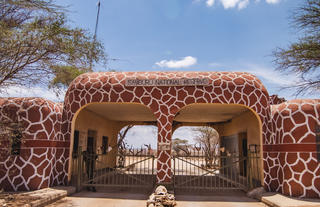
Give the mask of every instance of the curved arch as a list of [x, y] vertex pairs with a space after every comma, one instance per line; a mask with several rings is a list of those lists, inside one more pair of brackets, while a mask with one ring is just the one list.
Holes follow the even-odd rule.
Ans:
[[259, 123], [259, 124], [262, 132], [262, 122], [261, 117], [258, 113], [257, 111], [250, 107], [246, 105], [242, 104], [235, 104], [231, 103], [229, 104], [213, 103], [194, 103], [186, 105], [181, 108], [180, 109], [176, 114], [176, 115], [181, 111], [187, 108], [187, 107], [191, 107], [197, 105], [197, 106], [201, 105], [214, 106], [220, 105], [219, 106], [227, 107], [234, 106], [243, 107], [247, 109], [253, 113], [257, 119]]
[[[264, 167], [263, 156], [263, 134], [262, 121], [260, 115], [254, 110], [252, 108], [242, 104], [229, 104], [207, 103], [194, 103], [185, 106], [180, 109], [176, 114], [174, 121], [178, 119], [179, 121], [179, 116], [181, 117], [180, 120], [186, 119], [187, 122], [180, 121], [181, 125], [176, 128], [173, 127], [172, 135], [176, 129], [180, 127], [187, 126], [209, 126], [214, 128], [219, 134], [222, 138], [223, 134], [219, 129], [219, 125], [230, 124], [229, 120], [231, 120], [235, 117], [240, 116], [248, 111], [256, 118], [253, 119], [257, 122], [259, 134], [258, 141], [260, 149], [259, 151], [260, 155], [260, 159], [259, 162], [261, 167], [260, 170], [260, 179], [262, 186], [264, 182]], [[197, 121], [197, 116], [201, 117], [206, 116], [203, 112], [208, 113], [207, 114], [208, 118], [210, 115], [214, 116], [219, 116], [219, 114], [223, 114], [223, 108], [227, 109], [229, 117], [223, 117], [224, 119], [228, 118], [228, 120], [223, 120], [219, 121], [215, 120], [207, 120]], [[210, 110], [219, 110], [220, 113], [210, 114]], [[205, 106], [204, 111], [199, 111], [199, 108]], [[192, 118], [191, 113], [198, 114]], [[194, 107], [197, 106], [196, 110], [192, 111], [192, 107]], [[231, 108], [233, 110], [228, 110], [227, 108]], [[232, 113], [235, 113], [235, 116], [232, 116]], [[189, 121], [195, 120], [193, 123]], [[213, 127], [216, 126], [217, 128]]]
[[[116, 138], [119, 131], [125, 126], [133, 123], [146, 124], [149, 122], [154, 122], [157, 120], [151, 110], [146, 106], [142, 104], [136, 103], [114, 103], [106, 102], [98, 103], [94, 102], [85, 105], [78, 109], [72, 119], [70, 144], [69, 159], [72, 160], [73, 149], [74, 141], [74, 132], [76, 128], [76, 122], [78, 122], [78, 128], [83, 127], [82, 131], [94, 130], [98, 133], [102, 133], [107, 134], [106, 129], [99, 127], [99, 125], [106, 124], [105, 121], [112, 125], [112, 133]], [[69, 162], [68, 171], [68, 177], [70, 181], [72, 168], [72, 162]], [[79, 117], [82, 113], [82, 117], [79, 121]], [[99, 124], [95, 123], [97, 119]], [[84, 123], [89, 122], [86, 124]]]
[[144, 108], [150, 111], [150, 113], [154, 116], [153, 112], [152, 111], [149, 107], [139, 103], [123, 102], [93, 102], [89, 103], [85, 105], [84, 105], [77, 109], [77, 110], [74, 114], [72, 118], [72, 124], [71, 128], [74, 129], [74, 127], [75, 121], [80, 112], [85, 108], [91, 105], [97, 104], [104, 105], [110, 104], [125, 105], [129, 104], [130, 105], [142, 106]]
[[[255, 76], [251, 74], [242, 72], [102, 72], [100, 73], [89, 73], [81, 75], [72, 82], [66, 94], [63, 114], [65, 121], [62, 128], [62, 132], [66, 141], [70, 141], [73, 117], [80, 107], [93, 102], [112, 102], [119, 103], [123, 102], [138, 103], [148, 106], [156, 117], [159, 130], [158, 141], [171, 143], [171, 130], [172, 122], [176, 113], [184, 106], [195, 103], [243, 104], [251, 108], [259, 114], [262, 124], [264, 142], [269, 142], [271, 136], [269, 96], [267, 91], [259, 79]], [[126, 80], [130, 79], [145, 80], [180, 79], [204, 79], [208, 79], [208, 85], [165, 86], [144, 86], [134, 87], [126, 85]], [[160, 151], [158, 155], [158, 182], [166, 182], [171, 180], [172, 175], [170, 169], [170, 151]]]
[[[181, 108], [186, 105], [194, 103], [213, 103], [242, 104], [248, 106], [257, 112], [263, 122], [264, 132], [269, 133], [264, 136], [266, 139], [270, 133], [267, 121], [270, 116], [270, 109], [268, 101], [269, 96], [267, 91], [259, 79], [250, 73], [233, 72], [142, 72], [106, 72], [102, 73], [91, 73], [83, 74], [76, 78], [71, 84], [66, 94], [64, 108], [64, 115], [67, 120], [63, 131], [66, 135], [66, 141], [70, 136], [69, 131], [72, 120], [78, 109], [92, 102], [131, 102], [144, 104], [150, 108], [161, 122], [172, 121], [172, 116]], [[145, 79], [186, 78], [209, 78], [209, 86], [187, 86], [167, 87], [163, 86], [145, 87], [130, 87], [125, 85], [126, 79]], [[165, 102], [165, 106], [160, 104]]]
[[[161, 99], [173, 97], [162, 97], [166, 95], [175, 95], [180, 103], [175, 103], [177, 108], [181, 108], [184, 105], [191, 103], [237, 103], [249, 106], [255, 106], [258, 108], [268, 105], [268, 98], [269, 96], [267, 91], [259, 79], [253, 75], [248, 73], [232, 72], [143, 72], [106, 72], [102, 73], [89, 73], [78, 76], [70, 85], [65, 97], [65, 108], [73, 113], [86, 104], [93, 102], [132, 102], [145, 104], [157, 112], [155, 104], [151, 97]], [[209, 84], [205, 86], [146, 86], [138, 87], [126, 86], [125, 80], [130, 79], [145, 79], [149, 80], [158, 79], [171, 79], [201, 78], [209, 78]], [[166, 105], [172, 105], [176, 101], [171, 101]]]

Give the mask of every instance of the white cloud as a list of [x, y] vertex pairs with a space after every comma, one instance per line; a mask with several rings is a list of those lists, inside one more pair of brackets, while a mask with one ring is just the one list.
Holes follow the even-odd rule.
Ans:
[[135, 125], [134, 127], [129, 130], [126, 136], [126, 141], [129, 146], [133, 146], [135, 148], [140, 148], [142, 145], [144, 148], [144, 144], [151, 144], [152, 148], [155, 149], [156, 149], [157, 145], [157, 127], [155, 126], [150, 126], [144, 125], [146, 126], [139, 125]]
[[240, 2], [239, 1], [238, 8], [240, 10], [246, 8], [249, 4], [249, 0], [244, 0]]
[[280, 87], [284, 87], [292, 85], [296, 83], [300, 80], [298, 75], [292, 74], [287, 74], [285, 75], [271, 67], [266, 67], [258, 64], [250, 63], [237, 63], [236, 65], [230, 64], [219, 63], [211, 62], [213, 63], [209, 63], [209, 66], [215, 67], [213, 66], [219, 67], [220, 65], [220, 70], [223, 71], [232, 71], [236, 72], [240, 71], [243, 72], [247, 72], [255, 75], [264, 82], [266, 82], [273, 85], [274, 86]]
[[[281, 97], [283, 97], [288, 100], [297, 98], [294, 94], [294, 89], [290, 88], [290, 86], [294, 86], [301, 81], [299, 75], [293, 74], [284, 74], [278, 71], [271, 67], [264, 66], [259, 64], [251, 63], [245, 63], [242, 62], [234, 64], [224, 64], [224, 67], [217, 70], [221, 71], [246, 72], [256, 75], [262, 82], [268, 91], [270, 95], [273, 94], [277, 94]], [[307, 94], [304, 96], [298, 96], [301, 98], [318, 98], [320, 94]]]
[[225, 9], [233, 8], [237, 6], [237, 4], [241, 1], [239, 0], [220, 0], [220, 1]]
[[240, 10], [245, 8], [249, 5], [250, 1], [248, 0], [220, 0], [220, 1], [225, 9], [235, 8], [236, 7]]
[[267, 3], [272, 4], [276, 4], [280, 2], [280, 0], [266, 0]]
[[214, 5], [215, 1], [216, 0], [207, 0], [206, 3], [207, 6], [210, 7]]
[[197, 58], [191, 56], [187, 56], [179, 60], [163, 60], [159, 62], [156, 62], [155, 64], [160, 67], [175, 68], [184, 68], [189, 67], [197, 63]]
[[[250, 1], [251, 0], [219, 0], [219, 1], [225, 9], [238, 8], [240, 10], [245, 8], [249, 5]], [[208, 7], [212, 7], [214, 5], [215, 1], [216, 0], [206, 0], [206, 4]], [[280, 2], [282, 0], [264, 0], [268, 3], [271, 4], [276, 4]], [[259, 0], [254, 0], [255, 3], [259, 3], [261, 1]]]
[[297, 84], [297, 83], [301, 83], [301, 79], [299, 75], [297, 74], [292, 73], [288, 74], [284, 74], [278, 71], [273, 68], [263, 66], [255, 64], [246, 64], [241, 68], [237, 70], [251, 73], [257, 76], [262, 82], [266, 88], [269, 92], [270, 96], [272, 94], [277, 94], [281, 97], [283, 97], [287, 99], [288, 100], [299, 98], [310, 98], [315, 99], [319, 98], [319, 93], [307, 94], [309, 93], [299, 95], [299, 97], [295, 97], [295, 89], [291, 87], [298, 85]]
[[56, 102], [60, 102], [64, 100], [64, 96], [65, 94], [64, 92], [61, 96], [57, 97], [55, 93], [45, 88], [39, 87], [33, 87], [29, 88], [25, 87], [12, 86], [8, 88], [7, 87], [6, 93], [1, 94], [3, 98], [4, 97], [39, 97], [43, 98]]
[[263, 79], [268, 82], [282, 87], [288, 86], [294, 84], [299, 80], [298, 76], [293, 75], [295, 74], [289, 75], [284, 75], [277, 71], [272, 68], [269, 68], [254, 64], [246, 64], [243, 70], [240, 71], [242, 71], [251, 73], [255, 75], [259, 78]]

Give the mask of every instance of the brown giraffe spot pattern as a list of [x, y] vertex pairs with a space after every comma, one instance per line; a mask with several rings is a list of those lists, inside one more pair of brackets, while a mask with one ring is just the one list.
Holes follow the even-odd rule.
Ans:
[[320, 126], [320, 100], [304, 99], [306, 100], [293, 100], [281, 103], [281, 104], [271, 106], [272, 117], [273, 137], [272, 144], [277, 146], [280, 149], [269, 150], [273, 152], [264, 152], [264, 168], [268, 178], [268, 190], [280, 192], [286, 195], [300, 197], [320, 197], [320, 163], [317, 159], [316, 142], [315, 136], [316, 138], [315, 129], [316, 125]]
[[[178, 111], [184, 106], [195, 103], [206, 103], [239, 104], [248, 106], [258, 114], [262, 122], [264, 141], [271, 133], [268, 126], [268, 120], [270, 120], [270, 113], [268, 105], [268, 94], [260, 80], [251, 74], [238, 72], [125, 72], [121, 73], [111, 72], [93, 73], [82, 75], [75, 79], [68, 90], [65, 98], [63, 115], [65, 116], [64, 121], [63, 132], [66, 136], [66, 140], [70, 140], [71, 125], [74, 114], [83, 106], [90, 103], [99, 102], [132, 102], [144, 104], [149, 107], [157, 119], [158, 131], [158, 142], [171, 143], [171, 131], [173, 119]], [[152, 87], [125, 87], [125, 79], [137, 79], [170, 79], [193, 78], [209, 78], [209, 86], [202, 86]], [[157, 168], [157, 182], [170, 182], [172, 177], [171, 162], [171, 156], [170, 151], [158, 151]]]
[[[240, 72], [107, 72], [84, 74], [75, 79], [68, 89], [63, 107], [59, 104], [37, 98], [30, 98], [0, 99], [0, 120], [4, 119], [2, 111], [12, 107], [26, 123], [27, 127], [25, 133], [28, 139], [39, 140], [49, 140], [51, 143], [37, 141], [34, 147], [30, 142], [21, 156], [1, 158], [0, 165], [8, 171], [12, 168], [15, 173], [0, 174], [0, 185], [11, 186], [12, 190], [29, 189], [36, 189], [67, 182], [67, 172], [70, 136], [72, 131], [71, 124], [76, 112], [89, 103], [102, 102], [131, 102], [144, 104], [151, 109], [157, 119], [158, 131], [158, 142], [171, 143], [172, 123], [175, 116], [181, 108], [190, 104], [201, 103], [240, 104], [249, 107], [258, 114], [262, 124], [262, 130], [264, 150], [264, 186], [269, 190], [281, 192], [290, 195], [312, 197], [320, 197], [319, 188], [319, 163], [316, 159], [315, 152], [287, 152], [290, 147], [281, 144], [296, 144], [299, 149], [301, 143], [315, 145], [315, 138], [314, 127], [309, 124], [319, 123], [319, 100], [297, 100], [290, 103], [276, 97], [270, 98], [265, 88], [259, 80], [251, 74]], [[206, 78], [210, 79], [209, 86], [185, 86], [167, 87], [163, 86], [143, 87], [125, 87], [125, 79], [142, 79]], [[158, 151], [157, 168], [157, 182], [170, 182], [172, 177], [171, 162], [171, 151]], [[50, 147], [39, 148], [39, 144]], [[269, 104], [282, 103], [273, 107]]]
[[[63, 140], [63, 135], [61, 131], [62, 104], [56, 103], [40, 98], [0, 98], [0, 122], [4, 121], [17, 120], [22, 123], [24, 127], [22, 144], [21, 145], [20, 156], [10, 155], [10, 150], [8, 144], [1, 142], [0, 147], [0, 187], [9, 190], [32, 190], [65, 183], [67, 179], [67, 161], [69, 153], [69, 147], [51, 147], [43, 146], [31, 147], [27, 144], [35, 145], [40, 140], [54, 143]], [[58, 169], [59, 166], [63, 167]]]

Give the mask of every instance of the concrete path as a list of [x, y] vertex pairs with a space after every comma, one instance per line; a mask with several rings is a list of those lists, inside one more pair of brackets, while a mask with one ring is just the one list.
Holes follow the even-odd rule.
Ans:
[[[49, 207], [87, 207], [85, 206], [104, 207], [106, 206], [111, 207], [117, 207], [121, 206], [126, 207], [142, 207], [146, 206], [146, 201], [149, 197], [144, 194], [120, 192], [116, 193], [98, 192], [93, 193], [91, 192], [83, 191], [81, 192], [65, 198], [53, 204], [49, 205]], [[252, 199], [246, 197], [245, 194], [238, 194], [234, 195], [226, 195], [204, 196], [181, 195], [176, 196], [177, 203], [177, 207], [210, 207], [214, 206], [225, 207], [260, 207], [267, 206], [262, 203]]]
[[276, 193], [269, 192], [263, 194], [261, 200], [272, 207], [320, 207], [320, 199], [301, 199], [297, 198], [289, 197]]

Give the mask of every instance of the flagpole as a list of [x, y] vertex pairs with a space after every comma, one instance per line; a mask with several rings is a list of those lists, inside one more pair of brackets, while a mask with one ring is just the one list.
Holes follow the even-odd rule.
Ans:
[[[97, 33], [99, 18], [100, 12], [100, 8], [101, 4], [100, 0], [99, 0], [97, 4], [98, 8], [96, 19], [95, 30], [93, 40], [93, 44], [97, 43], [96, 42]], [[92, 56], [94, 47], [93, 45], [91, 52], [90, 63], [90, 69], [92, 72], [93, 60], [93, 54]]]

